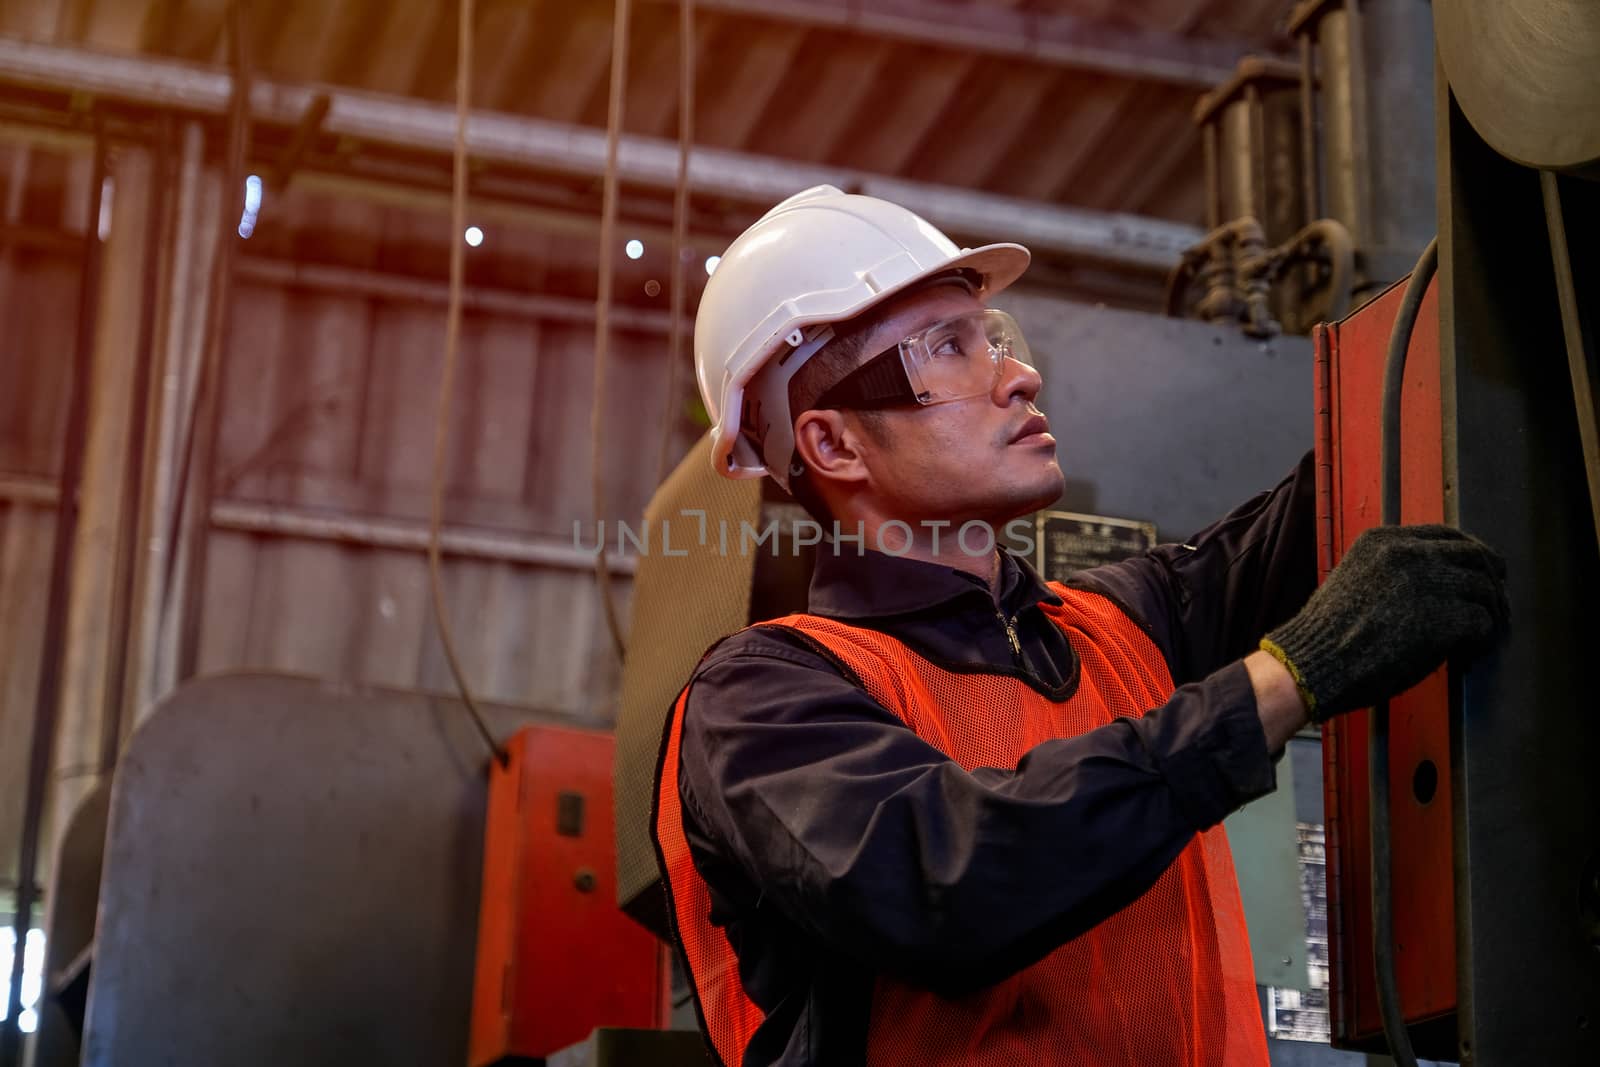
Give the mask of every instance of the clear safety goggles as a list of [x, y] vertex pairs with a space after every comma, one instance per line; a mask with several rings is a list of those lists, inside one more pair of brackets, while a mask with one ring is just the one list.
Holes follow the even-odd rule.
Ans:
[[993, 391], [1000, 379], [1006, 358], [1031, 366], [1031, 353], [1019, 326], [1009, 314], [996, 309], [984, 309], [945, 319], [901, 340], [897, 345], [872, 357], [824, 393], [813, 406], [820, 409], [836, 408], [868, 410], [910, 405], [934, 405], [985, 395]]

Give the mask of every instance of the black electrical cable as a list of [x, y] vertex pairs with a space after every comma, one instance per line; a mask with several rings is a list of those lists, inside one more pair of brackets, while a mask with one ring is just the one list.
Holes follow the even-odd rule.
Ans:
[[431, 599], [441, 648], [464, 707], [488, 750], [502, 768], [509, 766], [509, 753], [496, 739], [474, 697], [455, 645], [442, 578], [442, 532], [450, 415], [459, 349], [464, 287], [464, 251], [468, 170], [467, 143], [475, 17], [474, 0], [459, 0], [458, 23], [455, 118], [452, 164], [449, 276], [445, 346], [436, 408], [434, 447], [430, 485], [430, 512], [427, 554]]
[[[1399, 1067], [1416, 1067], [1417, 1062], [1403, 1015], [1395, 969], [1392, 894], [1392, 842], [1390, 820], [1390, 782], [1389, 703], [1386, 699], [1373, 707], [1369, 723], [1369, 806], [1372, 865], [1372, 909], [1374, 928], [1374, 958], [1380, 1014], [1391, 1053]], [[1406, 359], [1420, 306], [1437, 268], [1437, 237], [1423, 251], [1407, 283], [1388, 343], [1381, 406], [1381, 523], [1387, 525], [1399, 524], [1401, 516], [1401, 435], [1402, 391]]]
[[671, 257], [669, 335], [666, 399], [654, 484], [659, 485], [664, 481], [675, 428], [679, 420], [678, 375], [683, 338], [682, 322], [686, 283], [685, 253], [689, 207], [688, 164], [693, 140], [694, 88], [696, 73], [694, 0], [681, 0], [679, 25], [678, 156], [674, 196], [673, 228], [670, 252]]
[[590, 448], [593, 510], [600, 530], [599, 549], [595, 558], [595, 572], [607, 625], [619, 662], [626, 657], [626, 644], [612, 587], [610, 565], [603, 534], [605, 506], [603, 449], [608, 411], [606, 385], [614, 279], [613, 256], [619, 196], [618, 152], [625, 111], [629, 35], [631, 24], [631, 0], [615, 0], [608, 108], [606, 162], [602, 186], [602, 202], [594, 351], [594, 383], [592, 400]]

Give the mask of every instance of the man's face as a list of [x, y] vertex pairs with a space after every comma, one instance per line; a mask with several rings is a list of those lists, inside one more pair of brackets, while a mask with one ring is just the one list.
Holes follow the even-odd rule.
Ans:
[[[1042, 384], [1035, 369], [1008, 358], [1003, 362], [998, 380], [988, 394], [946, 403], [889, 409], [877, 414], [877, 432], [862, 434], [872, 504], [886, 518], [897, 518], [913, 524], [924, 520], [985, 521], [996, 527], [1054, 502], [1063, 490], [1063, 476], [1056, 458], [1056, 443], [1035, 403]], [[895, 345], [901, 339], [951, 317], [982, 309], [982, 301], [957, 285], [939, 285], [886, 303], [863, 348], [863, 360]]]

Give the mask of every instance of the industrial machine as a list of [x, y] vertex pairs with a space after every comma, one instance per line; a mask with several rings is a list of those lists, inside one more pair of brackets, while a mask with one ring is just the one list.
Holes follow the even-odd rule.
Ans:
[[[1458, 0], [1434, 5], [1438, 182], [1437, 284], [1431, 245], [1406, 285], [1386, 290], [1345, 321], [1317, 328], [1317, 447], [1322, 475], [1323, 569], [1330, 568], [1357, 533], [1377, 522], [1449, 522], [1496, 545], [1508, 560], [1513, 632], [1505, 647], [1473, 669], [1439, 673], [1382, 709], [1330, 725], [1325, 747], [1334, 1041], [1340, 1045], [1458, 1059], [1464, 1064], [1587, 1064], [1600, 1061], [1600, 882], [1600, 790], [1589, 760], [1600, 738], [1584, 668], [1597, 636], [1592, 605], [1600, 590], [1600, 442], [1595, 420], [1600, 213], [1600, 65], [1600, 9], [1536, 0]], [[1360, 48], [1361, 4], [1302, 4], [1295, 23], [1341, 34], [1336, 46]], [[1378, 108], [1373, 83], [1356, 81], [1358, 116]]]

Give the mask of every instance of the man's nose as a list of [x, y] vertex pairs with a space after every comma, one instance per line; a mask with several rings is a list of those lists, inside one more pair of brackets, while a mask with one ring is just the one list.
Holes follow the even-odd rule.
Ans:
[[994, 390], [994, 401], [1001, 406], [1009, 406], [1013, 398], [1019, 397], [1028, 402], [1035, 400], [1042, 388], [1042, 377], [1035, 368], [1016, 359], [1008, 357], [1003, 360]]

